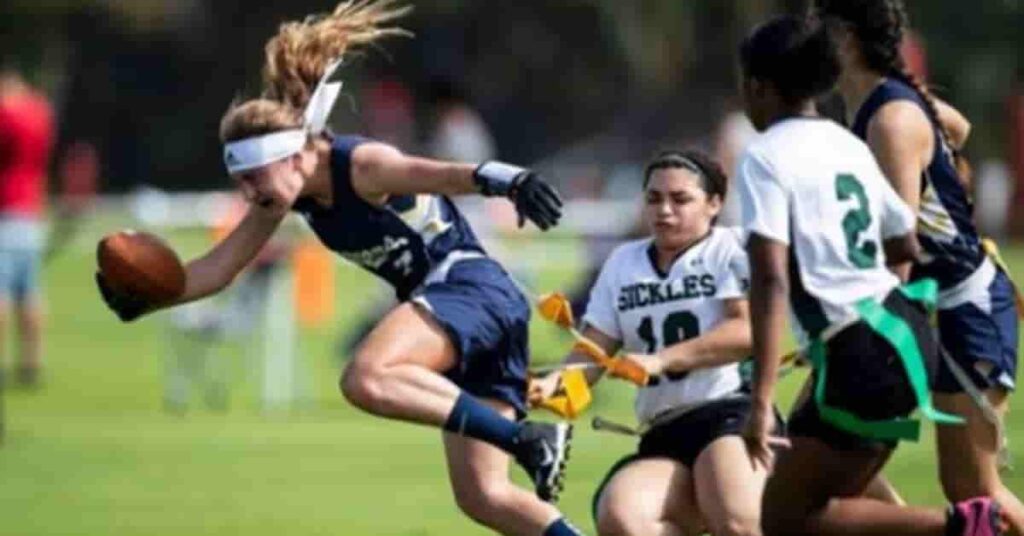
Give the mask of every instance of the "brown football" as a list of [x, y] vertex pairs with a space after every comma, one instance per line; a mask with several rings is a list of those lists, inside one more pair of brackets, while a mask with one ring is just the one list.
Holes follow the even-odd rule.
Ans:
[[105, 280], [112, 290], [128, 293], [150, 304], [158, 305], [168, 303], [180, 296], [185, 290], [185, 273], [183, 265], [175, 252], [160, 238], [150, 233], [125, 230], [105, 236], [99, 243], [97, 249], [97, 262]]

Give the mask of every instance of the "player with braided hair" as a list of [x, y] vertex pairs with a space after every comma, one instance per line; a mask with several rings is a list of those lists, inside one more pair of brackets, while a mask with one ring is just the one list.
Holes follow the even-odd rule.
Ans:
[[[193, 301], [220, 291], [251, 261], [290, 210], [300, 214], [327, 247], [392, 284], [400, 302], [366, 338], [341, 377], [340, 388], [349, 402], [374, 415], [442, 428], [450, 479], [459, 507], [474, 520], [504, 534], [558, 536], [579, 534], [547, 500], [554, 500], [561, 486], [570, 433], [569, 425], [520, 421], [525, 412], [529, 303], [497, 262], [488, 257], [449, 195], [476, 194], [507, 197], [514, 203], [522, 224], [528, 219], [544, 230], [558, 224], [562, 203], [556, 191], [532, 171], [502, 162], [471, 164], [444, 162], [405, 155], [392, 146], [355, 136], [335, 135], [325, 130], [325, 123], [341, 88], [336, 78], [339, 65], [353, 50], [388, 37], [408, 34], [389, 24], [409, 11], [390, 0], [355, 0], [342, 3], [331, 13], [284, 24], [266, 46], [263, 97], [232, 105], [223, 118], [220, 130], [226, 168], [251, 205], [240, 224], [207, 254], [186, 264], [186, 286], [177, 303]], [[156, 307], [113, 290], [99, 274], [97, 278], [103, 298], [124, 321], [131, 320]], [[509, 459], [514, 458], [533, 479], [537, 496], [514, 485], [509, 477]]]
[[847, 106], [852, 131], [867, 142], [894, 189], [918, 212], [917, 235], [923, 247], [923, 258], [910, 269], [910, 279], [933, 278], [939, 282], [938, 317], [941, 343], [953, 365], [941, 361], [935, 388], [936, 407], [966, 417], [967, 426], [940, 426], [937, 435], [941, 482], [948, 500], [955, 501], [982, 494], [998, 499], [1018, 535], [1024, 534], [1024, 504], [1002, 484], [998, 470], [1001, 435], [957, 380], [955, 367], [963, 370], [971, 383], [983, 392], [1000, 417], [1007, 411], [1009, 393], [1014, 390], [1017, 365], [1018, 315], [1012, 282], [996, 261], [990, 259], [975, 228], [966, 177], [957, 168], [958, 154], [970, 127], [955, 110], [932, 96], [926, 87], [906, 72], [898, 51], [908, 20], [901, 0], [816, 0], [813, 15], [823, 20], [837, 42], [842, 68], [838, 88]]
[[[932, 421], [955, 422], [956, 418], [934, 410], [928, 390], [939, 355], [924, 306], [933, 302], [937, 285], [929, 280], [903, 287], [887, 265], [913, 260], [919, 247], [914, 233], [915, 215], [886, 179], [867, 146], [853, 134], [817, 114], [815, 99], [832, 88], [840, 71], [835, 49], [824, 27], [800, 17], [780, 17], [761, 26], [741, 44], [742, 90], [747, 115], [762, 134], [748, 147], [736, 170], [751, 270], [749, 301], [755, 368], [752, 384], [752, 407], [743, 434], [753, 463], [773, 468], [762, 498], [762, 527], [765, 535], [992, 536], [999, 534], [1003, 524], [998, 503], [989, 497], [976, 497], [953, 504], [944, 517], [941, 510], [890, 504], [863, 496], [865, 489], [889, 458], [899, 440], [918, 438], [920, 424], [906, 417], [917, 408]], [[787, 310], [792, 313], [794, 328], [808, 341], [806, 355], [813, 365], [813, 395], [799, 402], [789, 417], [789, 448], [776, 453], [772, 445], [776, 420], [772, 405]]]

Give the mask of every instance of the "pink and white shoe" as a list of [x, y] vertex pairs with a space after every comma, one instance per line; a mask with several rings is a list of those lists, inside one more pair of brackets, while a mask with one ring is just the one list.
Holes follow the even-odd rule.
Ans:
[[949, 507], [947, 521], [947, 536], [999, 536], [1003, 534], [1006, 526], [999, 504], [994, 500], [988, 497], [977, 497], [955, 503]]

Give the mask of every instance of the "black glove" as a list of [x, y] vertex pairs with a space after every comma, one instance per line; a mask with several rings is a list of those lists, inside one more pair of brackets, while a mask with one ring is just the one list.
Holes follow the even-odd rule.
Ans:
[[563, 203], [557, 191], [533, 171], [501, 162], [489, 161], [480, 165], [474, 172], [474, 180], [483, 196], [505, 196], [514, 202], [519, 218], [519, 227], [522, 227], [527, 219], [533, 222], [542, 230], [546, 230], [556, 225], [562, 214]]
[[148, 308], [146, 303], [139, 299], [133, 296], [117, 292], [110, 288], [102, 274], [98, 270], [95, 275], [95, 279], [101, 296], [108, 307], [124, 322], [130, 322], [136, 319], [144, 313]]

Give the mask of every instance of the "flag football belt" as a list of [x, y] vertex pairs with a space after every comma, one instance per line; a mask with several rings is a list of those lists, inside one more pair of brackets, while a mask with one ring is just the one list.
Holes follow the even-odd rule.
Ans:
[[990, 238], [984, 238], [981, 242], [982, 249], [985, 253], [1006, 275], [1010, 280], [1014, 295], [1019, 319], [1024, 319], [1024, 298], [1019, 288], [1013, 280], [1007, 265], [1002, 257], [998, 246], [994, 240]]
[[[864, 322], [866, 326], [889, 343], [894, 349], [905, 370], [918, 407], [925, 418], [941, 424], [963, 424], [964, 420], [957, 416], [941, 412], [933, 406], [926, 368], [914, 332], [904, 320], [873, 298], [866, 298], [856, 303], [855, 308], [857, 313], [855, 320]], [[818, 374], [814, 389], [814, 400], [823, 419], [841, 430], [867, 438], [886, 441], [897, 440], [918, 441], [920, 434], [920, 421], [910, 418], [897, 418], [886, 420], [864, 420], [850, 412], [830, 405], [825, 401], [825, 392], [828, 370], [824, 340], [819, 336], [811, 340], [807, 355]], [[937, 286], [934, 280], [924, 279], [898, 288], [908, 300], [923, 304], [929, 310], [933, 310], [936, 302]]]

